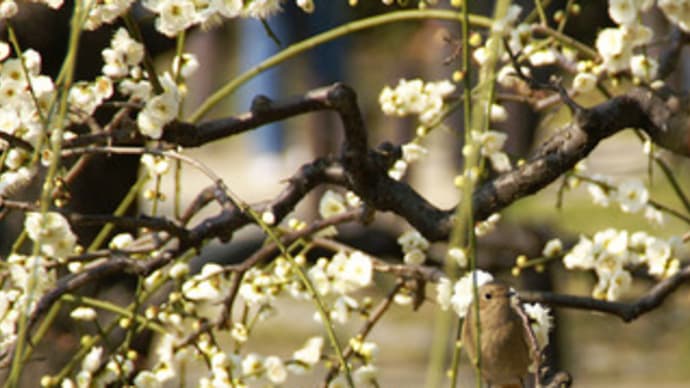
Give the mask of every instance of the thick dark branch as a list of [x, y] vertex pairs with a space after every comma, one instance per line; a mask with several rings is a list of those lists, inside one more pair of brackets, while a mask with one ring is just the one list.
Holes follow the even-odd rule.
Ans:
[[[299, 98], [277, 103], [260, 96], [256, 98], [251, 111], [236, 117], [199, 124], [174, 123], [167, 127], [163, 139], [175, 145], [196, 146], [249, 130], [261, 125], [315, 110], [335, 110], [343, 123], [345, 139], [340, 156], [343, 174], [326, 174], [324, 162], [318, 160], [302, 168], [290, 182], [290, 186], [277, 198], [260, 211], [271, 210], [279, 222], [313, 188], [322, 183], [336, 183], [351, 189], [373, 208], [380, 211], [390, 211], [402, 217], [429, 239], [435, 241], [447, 239], [453, 224], [454, 209], [442, 210], [430, 203], [407, 184], [393, 180], [387, 173], [391, 163], [400, 156], [400, 149], [389, 146], [372, 151], [367, 142], [367, 131], [353, 90], [343, 84], [336, 84], [306, 93]], [[663, 100], [647, 90], [637, 89], [588, 109], [578, 108], [572, 123], [547, 140], [526, 163], [479, 186], [473, 195], [475, 219], [479, 220], [503, 209], [519, 199], [537, 192], [569, 170], [592, 151], [602, 139], [626, 128], [639, 128], [648, 133], [653, 140], [662, 146], [681, 153], [683, 149], [690, 150], [690, 143], [685, 141], [688, 118], [684, 101], [677, 100], [675, 104]], [[253, 221], [240, 209], [228, 206], [217, 216], [206, 220], [192, 230], [192, 244], [214, 236], [228, 241], [236, 230]], [[337, 165], [336, 161], [330, 160], [330, 164]]]
[[0, 138], [8, 143], [10, 147], [16, 147], [24, 150], [29, 152], [33, 152], [34, 148], [30, 143], [18, 137], [8, 133], [0, 131]]
[[685, 33], [679, 27], [674, 27], [669, 36], [669, 44], [665, 46], [663, 51], [659, 54], [659, 69], [658, 71], [659, 79], [664, 79], [672, 73], [677, 67], [683, 47], [690, 43], [690, 34]]
[[102, 215], [69, 213], [66, 215], [71, 224], [88, 225], [102, 225], [108, 223], [127, 228], [146, 228], [150, 230], [165, 231], [176, 237], [180, 238], [181, 240], [186, 241], [188, 232], [184, 227], [177, 225], [174, 221], [161, 217], [153, 217], [141, 215], [136, 217], [115, 216], [106, 214]]
[[[645, 107], [651, 107], [653, 95], [642, 92], [637, 92], [620, 96], [581, 112], [576, 116], [574, 122], [552, 136], [536, 150], [535, 155], [527, 163], [480, 186], [474, 193], [474, 201], [475, 219], [484, 219], [493, 213], [501, 210], [519, 199], [537, 192], [574, 167], [576, 163], [586, 157], [598, 144], [603, 139], [626, 128], [641, 128], [648, 132], [658, 131], [646, 112]], [[658, 105], [664, 102], [654, 100]]]
[[279, 102], [274, 102], [264, 96], [257, 96], [252, 103], [251, 111], [234, 117], [220, 119], [206, 122], [196, 125], [180, 122], [170, 123], [164, 130], [162, 140], [184, 147], [198, 147], [210, 142], [225, 138], [251, 130], [266, 124], [282, 120], [313, 111], [334, 109], [328, 98], [328, 94], [339, 89], [341, 85], [337, 84], [311, 91], [302, 96]]
[[558, 294], [546, 292], [529, 292], [531, 291], [520, 292], [520, 299], [525, 302], [536, 302], [556, 306], [602, 312], [618, 316], [625, 322], [629, 322], [648, 312], [649, 312], [660, 306], [665, 300], [669, 296], [683, 283], [690, 281], [690, 266], [685, 266], [678, 272], [672, 276], [658, 283], [645, 295], [636, 301], [631, 303], [619, 302], [613, 302], [586, 297], [579, 296]]

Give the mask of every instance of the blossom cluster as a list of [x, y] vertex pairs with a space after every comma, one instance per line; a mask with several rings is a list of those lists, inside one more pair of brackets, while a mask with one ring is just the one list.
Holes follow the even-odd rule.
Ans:
[[621, 295], [628, 290], [632, 283], [631, 268], [645, 268], [650, 275], [658, 278], [662, 278], [670, 276], [677, 272], [680, 266], [680, 259], [688, 255], [688, 248], [681, 239], [674, 237], [667, 239], [652, 236], [644, 232], [637, 232], [631, 233], [625, 230], [618, 230], [611, 228], [596, 233], [592, 238], [581, 236], [578, 242], [563, 258], [564, 265], [568, 269], [593, 270], [598, 277], [598, 281], [592, 292], [594, 297], [613, 301], [618, 300]]
[[407, 169], [410, 164], [419, 160], [428, 154], [428, 150], [417, 141], [413, 141], [406, 144], [402, 145], [402, 158], [397, 160], [389, 170], [387, 175], [396, 180], [401, 180], [407, 171]]
[[[281, 11], [284, 0], [242, 0], [208, 1], [202, 2], [190, 0], [147, 0], [143, 2], [145, 8], [156, 14], [156, 28], [165, 35], [172, 37], [187, 29], [196, 25], [208, 25], [216, 23], [219, 18], [250, 18], [265, 19]], [[296, 0], [296, 4], [304, 11], [308, 13], [313, 12], [315, 8], [313, 0]]]
[[[8, 44], [0, 41], [0, 59], [2, 63], [0, 70], [0, 131], [14, 136], [34, 146], [38, 145], [44, 133], [44, 124], [42, 120], [48, 113], [48, 109], [55, 94], [55, 86], [51, 78], [41, 73], [41, 58], [39, 53], [31, 49], [22, 52], [23, 63], [19, 57], [9, 57], [10, 50]], [[7, 170], [0, 175], [0, 194], [6, 195], [11, 193], [27, 184], [34, 175], [34, 168], [27, 165], [31, 158], [25, 149], [13, 148], [8, 151], [4, 164]]]
[[[16, 15], [18, 11], [18, 6], [15, 0], [3, 0], [0, 4], [0, 19], [7, 19], [12, 17]], [[60, 8], [63, 4], [63, 0], [35, 0], [34, 2], [43, 4], [55, 10]]]
[[[243, 303], [248, 312], [252, 311], [255, 316], [234, 322], [229, 333], [236, 345], [234, 352], [228, 353], [220, 348], [204, 333], [192, 347], [179, 345], [190, 332], [199, 329], [202, 321], [214, 321], [220, 316], [232, 288], [232, 276], [221, 265], [213, 263], [205, 264], [199, 273], [189, 276], [189, 265], [175, 262], [167, 271], [160, 270], [146, 278], [145, 287], [150, 290], [162, 281], [173, 280], [177, 290], [170, 293], [166, 303], [146, 309], [146, 317], [165, 326], [166, 330], [158, 342], [151, 368], [139, 372], [135, 379], [139, 386], [151, 386], [146, 384], [166, 384], [182, 377], [178, 374], [184, 364], [187, 368], [194, 364], [203, 369], [206, 365], [205, 360], [210, 360], [209, 375], [200, 378], [200, 386], [211, 386], [255, 383], [283, 384], [289, 373], [304, 374], [320, 361], [324, 342], [322, 337], [313, 337], [287, 358], [271, 355], [266, 356], [253, 352], [245, 353], [240, 351], [249, 338], [255, 324], [270, 318], [275, 312], [275, 301], [283, 294], [299, 300], [312, 299], [312, 295], [305, 286], [294, 265], [302, 267], [319, 297], [323, 300], [329, 316], [335, 322], [346, 323], [352, 311], [362, 312], [366, 307], [353, 297], [352, 293], [370, 285], [373, 280], [373, 263], [370, 257], [359, 251], [337, 253], [331, 258], [321, 258], [308, 270], [304, 256], [297, 256], [293, 262], [280, 256], [265, 267], [254, 266], [245, 273], [238, 289], [238, 303]], [[361, 382], [375, 380], [376, 368], [371, 364], [379, 348], [372, 342], [357, 340], [351, 346], [364, 362], [353, 374], [354, 379]], [[90, 314], [74, 310], [74, 319], [86, 319]], [[338, 376], [334, 381], [341, 381], [344, 376]]]
[[444, 104], [444, 98], [448, 96], [455, 91], [455, 85], [451, 82], [447, 80], [426, 83], [420, 79], [415, 79], [411, 80], [401, 79], [395, 89], [385, 85], [379, 96], [379, 101], [382, 111], [386, 114], [401, 117], [409, 115], [418, 115], [420, 122], [424, 125], [431, 126], [440, 118]]
[[635, 48], [648, 44], [654, 35], [650, 28], [639, 23], [640, 14], [649, 10], [654, 2], [647, 0], [610, 0], [608, 10], [612, 20], [619, 25], [615, 28], [606, 28], [599, 32], [595, 45], [603, 61], [601, 70], [614, 74], [629, 69], [634, 76], [641, 80], [649, 82], [655, 79], [658, 71], [658, 63], [655, 59], [644, 54], [635, 54]]
[[29, 237], [34, 243], [39, 245], [41, 252], [50, 257], [58, 258], [65, 257], [73, 253], [76, 246], [76, 237], [71, 230], [70, 224], [61, 214], [54, 212], [48, 212], [44, 213], [36, 212], [29, 212], [26, 216], [24, 227]]
[[[104, 357], [104, 348], [100, 346], [95, 346], [90, 348], [89, 352], [83, 357], [81, 364], [81, 368], [74, 378], [64, 378], [60, 383], [61, 388], [78, 388], [98, 386], [106, 386], [114, 384], [129, 376], [134, 372], [135, 368], [136, 352], [129, 352], [128, 357], [117, 354], [108, 357]], [[152, 385], [141, 385], [141, 380], [135, 382], [135, 387], [150, 386]], [[44, 385], [58, 385], [56, 384], [47, 384], [44, 379]]]
[[54, 212], [28, 212], [25, 219], [24, 227], [28, 237], [38, 248], [36, 254], [31, 256], [15, 253], [11, 253], [6, 260], [6, 265], [0, 273], [0, 318], [0, 352], [5, 352], [13, 345], [17, 338], [18, 323], [20, 318], [33, 311], [41, 297], [54, 288], [57, 282], [56, 263], [69, 255], [73, 254], [77, 248], [76, 239], [67, 220], [61, 214]]
[[406, 232], [398, 238], [397, 242], [401, 245], [402, 250], [404, 254], [404, 263], [409, 264], [420, 265], [424, 263], [426, 259], [426, 255], [425, 251], [429, 248], [429, 242], [416, 230], [411, 230]]
[[591, 197], [594, 204], [605, 207], [615, 204], [624, 212], [633, 214], [644, 211], [644, 216], [648, 221], [661, 225], [664, 220], [663, 213], [650, 202], [650, 196], [649, 191], [643, 183], [639, 179], [633, 178], [627, 179], [617, 184], [613, 178], [600, 174], [587, 174], [585, 164], [581, 162], [574, 167], [575, 174], [568, 178], [568, 184], [572, 187], [576, 187], [585, 181], [587, 190]]
[[6, 261], [7, 267], [0, 274], [0, 280], [2, 280], [2, 287], [0, 291], [0, 337], [0, 352], [5, 352], [14, 344], [17, 338], [18, 325], [20, 318], [33, 311], [41, 297], [55, 286], [57, 277], [53, 264], [54, 260], [41, 256], [29, 256], [17, 254], [10, 254]]
[[489, 159], [494, 170], [498, 172], [503, 172], [508, 171], [512, 168], [510, 160], [507, 154], [502, 151], [504, 145], [507, 139], [507, 135], [504, 133], [492, 130], [486, 131], [472, 131], [471, 134], [473, 140], [479, 147], [481, 155]]

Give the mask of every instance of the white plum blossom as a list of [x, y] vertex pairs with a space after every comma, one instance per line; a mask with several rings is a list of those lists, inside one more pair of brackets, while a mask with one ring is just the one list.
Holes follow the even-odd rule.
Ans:
[[38, 213], [40, 212], [29, 212], [26, 216], [24, 227], [29, 237], [35, 243], [40, 245], [41, 252], [52, 257], [64, 257], [73, 253], [76, 245], [76, 237], [72, 232], [69, 223], [60, 213], [54, 212]]
[[657, 60], [645, 55], [634, 55], [630, 61], [630, 65], [631, 71], [633, 75], [641, 80], [646, 82], [650, 82], [656, 78], [659, 66]]
[[134, 0], [113, 0], [109, 1], [93, 1], [89, 2], [88, 13], [84, 27], [88, 30], [95, 30], [103, 24], [109, 24], [123, 14], [128, 11]]
[[684, 254], [685, 246], [677, 243], [678, 239], [666, 240], [652, 236], [644, 232], [631, 233], [610, 228], [596, 233], [592, 239], [582, 236], [579, 241], [563, 258], [564, 265], [568, 269], [592, 270], [596, 273], [598, 280], [592, 293], [594, 297], [613, 301], [617, 299], [631, 287], [632, 277], [629, 270], [633, 267], [646, 266], [649, 274], [658, 278], [664, 278], [675, 272], [676, 258]]
[[609, 0], [609, 4], [608, 11], [610, 16], [612, 20], [618, 24], [630, 24], [636, 21], [638, 12], [637, 0]]
[[523, 8], [516, 4], [511, 4], [503, 18], [499, 20], [494, 21], [492, 27], [492, 31], [502, 34], [506, 34], [510, 32], [512, 28], [516, 23], [521, 13], [522, 9]]
[[450, 81], [446, 80], [425, 83], [420, 79], [415, 79], [411, 80], [401, 79], [398, 84], [394, 89], [387, 86], [381, 91], [379, 98], [379, 102], [384, 113], [388, 115], [393, 115], [401, 117], [409, 115], [418, 115], [421, 122], [426, 125], [430, 125], [440, 118], [443, 106], [443, 98], [448, 96], [455, 91], [455, 86]]
[[440, 278], [436, 285], [437, 296], [436, 300], [442, 310], [445, 311], [449, 309], [451, 305], [451, 298], [453, 295], [453, 285], [449, 279], [445, 276]]
[[628, 180], [619, 185], [617, 189], [617, 199], [622, 210], [629, 213], [635, 213], [643, 209], [647, 204], [649, 197], [649, 193], [641, 181], [634, 179], [636, 180]]
[[494, 230], [497, 224], [500, 220], [501, 216], [499, 213], [492, 213], [486, 220], [477, 222], [474, 229], [475, 230], [475, 234], [479, 237], [483, 236], [489, 233]]
[[281, 10], [281, 6], [282, 0], [252, 0], [245, 5], [245, 15], [251, 17], [261, 19], [265, 19]]
[[13, 17], [17, 14], [18, 10], [18, 6], [14, 0], [4, 0], [0, 5], [0, 19], [8, 19]]
[[347, 209], [343, 196], [339, 193], [331, 190], [327, 190], [320, 199], [319, 204], [319, 213], [322, 218], [328, 218], [344, 213]]
[[615, 73], [628, 69], [632, 52], [632, 46], [626, 40], [626, 34], [621, 28], [606, 28], [599, 32], [595, 45], [599, 53], [603, 59], [603, 65], [609, 73]]
[[264, 367], [266, 376], [272, 383], [276, 384], [280, 384], [284, 383], [287, 378], [287, 371], [283, 362], [279, 357], [275, 356], [268, 356], [264, 361]]
[[166, 174], [170, 169], [170, 161], [168, 157], [158, 155], [148, 154], [148, 153], [143, 155], [140, 159], [141, 164], [147, 169], [148, 173], [152, 176], [160, 176]]
[[393, 166], [389, 169], [388, 173], [389, 177], [390, 177], [395, 180], [401, 180], [404, 175], [407, 169], [408, 165], [408, 163], [404, 160], [400, 159], [395, 162]]
[[471, 134], [473, 140], [479, 145], [481, 154], [490, 160], [494, 169], [499, 172], [507, 171], [511, 169], [510, 161], [507, 155], [501, 151], [507, 139], [507, 135], [501, 132], [490, 130], [486, 131], [472, 131]]
[[154, 139], [159, 139], [162, 134], [163, 127], [177, 116], [180, 103], [180, 94], [177, 87], [170, 77], [167, 73], [161, 79], [164, 89], [163, 93], [155, 96], [148, 100], [144, 108], [139, 113], [137, 117], [137, 122], [140, 132], [144, 135]]
[[101, 358], [103, 353], [103, 348], [98, 346], [94, 346], [86, 355], [82, 361], [81, 370], [91, 373], [96, 371], [99, 367], [101, 362]]
[[121, 78], [127, 76], [131, 67], [139, 65], [144, 56], [144, 46], [139, 42], [131, 38], [127, 30], [121, 27], [116, 32], [113, 36], [110, 47], [102, 51], [102, 55], [105, 63], [102, 72], [107, 76], [113, 78]]
[[34, 174], [33, 174], [29, 168], [25, 167], [21, 167], [15, 171], [8, 171], [0, 174], [0, 195], [9, 195], [29, 184]]
[[448, 257], [454, 260], [460, 268], [465, 268], [468, 264], [468, 260], [466, 251], [462, 248], [458, 247], [453, 247], [448, 250]]
[[604, 185], [598, 183], [591, 183], [587, 184], [587, 189], [594, 203], [594, 204], [605, 207], [608, 207], [611, 201], [613, 193], [614, 195], [616, 191], [609, 190], [605, 185], [612, 185], [613, 181], [611, 178], [596, 174], [591, 176], [594, 181], [604, 183]]
[[190, 0], [148, 0], [143, 2], [143, 6], [158, 15], [155, 21], [156, 29], [169, 37], [173, 37], [190, 27], [196, 23], [196, 10], [194, 1]]
[[472, 272], [469, 272], [454, 284], [453, 289], [453, 294], [450, 299], [450, 304], [461, 319], [465, 317], [468, 309], [474, 299], [473, 284], [476, 275], [476, 286], [478, 287], [493, 280], [493, 276], [489, 273], [481, 270], [476, 270]]
[[304, 12], [309, 13], [313, 13], [315, 9], [314, 2], [313, 0], [296, 0], [296, 3]]
[[272, 211], [269, 210], [265, 211], [261, 214], [261, 219], [265, 224], [270, 226], [275, 224], [276, 220], [275, 214]]
[[343, 252], [338, 252], [326, 266], [325, 271], [328, 276], [332, 281], [331, 286], [334, 291], [343, 295], [357, 290], [370, 285], [373, 278], [373, 264], [370, 257], [359, 251], [355, 251], [348, 255]]
[[357, 387], [376, 387], [380, 385], [376, 382], [378, 371], [376, 367], [371, 364], [367, 364], [360, 367], [354, 371], [353, 376], [354, 381]]
[[536, 338], [539, 349], [543, 349], [549, 344], [549, 338], [548, 334], [553, 326], [553, 318], [550, 314], [550, 309], [538, 303], [533, 304], [523, 304], [522, 307], [526, 314], [531, 319], [531, 328]]
[[88, 321], [92, 321], [98, 316], [95, 310], [89, 307], [83, 307], [83, 306], [75, 309], [70, 313], [70, 317], [76, 320]]
[[323, 337], [313, 337], [307, 340], [307, 341], [303, 347], [293, 353], [293, 359], [310, 367], [314, 365], [319, 361], [321, 357], [321, 353], [324, 343]]
[[121, 233], [114, 236], [111, 240], [108, 246], [111, 249], [117, 250], [121, 250], [126, 249], [131, 246], [134, 241], [134, 237], [128, 233]]
[[580, 72], [573, 78], [573, 88], [576, 92], [581, 93], [587, 93], [592, 91], [596, 87], [597, 77], [593, 74], [589, 72]]
[[407, 164], [415, 162], [428, 154], [428, 150], [422, 146], [417, 143], [412, 142], [405, 144], [401, 147], [402, 149], [402, 154], [403, 156], [402, 158]]
[[545, 257], [554, 257], [559, 255], [562, 253], [563, 247], [561, 240], [557, 238], [555, 238], [548, 241], [543, 249], [542, 254]]
[[685, 32], [690, 32], [690, 0], [658, 0], [658, 6], [669, 20], [671, 23], [675, 24]]
[[187, 78], [194, 74], [198, 69], [200, 65], [198, 60], [195, 54], [191, 53], [184, 53], [180, 56], [176, 56], [173, 60], [172, 65], [172, 69], [174, 74], [178, 74], [184, 78]]
[[490, 109], [490, 118], [492, 122], [505, 122], [508, 118], [508, 112], [505, 107], [499, 104], [493, 103], [492, 102]]
[[406, 232], [398, 238], [397, 243], [401, 245], [404, 256], [404, 261], [406, 264], [419, 265], [423, 263], [426, 259], [425, 251], [429, 248], [429, 243], [417, 230], [411, 230]]
[[259, 354], [255, 353], [250, 353], [242, 360], [241, 364], [242, 374], [246, 377], [252, 377], [256, 378], [260, 373], [263, 369], [263, 358]]

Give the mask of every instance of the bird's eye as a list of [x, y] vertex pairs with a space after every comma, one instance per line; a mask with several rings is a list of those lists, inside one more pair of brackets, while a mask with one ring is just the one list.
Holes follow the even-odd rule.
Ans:
[[485, 292], [484, 297], [486, 300], [490, 300], [492, 298], [492, 294], [490, 293], [486, 293]]

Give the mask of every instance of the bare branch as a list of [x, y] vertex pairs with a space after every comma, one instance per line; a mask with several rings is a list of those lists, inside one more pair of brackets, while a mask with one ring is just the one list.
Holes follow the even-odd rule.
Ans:
[[648, 293], [636, 301], [628, 303], [622, 302], [614, 302], [579, 296], [558, 294], [547, 292], [532, 292], [528, 291], [520, 292], [520, 300], [527, 302], [533, 302], [542, 303], [555, 306], [602, 312], [618, 316], [625, 322], [630, 322], [642, 315], [655, 309], [660, 306], [665, 300], [671, 294], [684, 283], [690, 281], [690, 266], [685, 266], [676, 273], [668, 278], [663, 280], [655, 285]]

